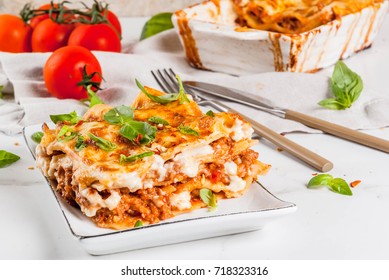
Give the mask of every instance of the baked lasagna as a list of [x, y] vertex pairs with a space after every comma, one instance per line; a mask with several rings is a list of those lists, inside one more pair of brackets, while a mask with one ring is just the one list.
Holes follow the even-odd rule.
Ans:
[[301, 33], [310, 30], [346, 15], [358, 12], [365, 8], [370, 6], [379, 8], [381, 3], [385, 0], [341, 0], [337, 1], [331, 0], [232, 0], [234, 8], [238, 16], [237, 22], [243, 26], [261, 30], [271, 31], [286, 34], [292, 34]]
[[237, 114], [209, 112], [204, 114], [192, 99], [184, 94], [183, 98], [175, 98], [174, 94], [165, 94], [151, 88], [143, 87], [147, 94], [141, 92], [131, 107], [121, 106], [113, 108], [104, 104], [98, 104], [89, 109], [81, 118], [74, 113], [54, 116], [55, 128], [51, 129], [44, 123], [43, 128], [44, 135], [36, 151], [36, 164], [51, 183], [53, 189], [70, 204], [77, 207], [99, 227], [117, 229], [131, 228], [139, 224], [143, 225], [152, 224], [198, 208], [206, 207], [215, 208], [218, 200], [238, 197], [244, 194], [259, 174], [265, 174], [270, 166], [258, 161], [258, 153], [249, 148], [258, 142], [251, 139], [253, 131], [249, 123]]

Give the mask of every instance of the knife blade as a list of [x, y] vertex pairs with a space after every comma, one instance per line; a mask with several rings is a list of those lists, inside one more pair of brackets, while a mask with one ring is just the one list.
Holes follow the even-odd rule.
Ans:
[[389, 141], [387, 140], [376, 137], [339, 125], [301, 113], [291, 110], [273, 106], [270, 101], [269, 101], [264, 98], [257, 96], [235, 89], [208, 83], [193, 81], [185, 81], [184, 84], [193, 90], [197, 90], [199, 92], [247, 105], [285, 119], [296, 121], [312, 128], [318, 129], [329, 134], [382, 151], [389, 153]]
[[284, 110], [273, 105], [271, 101], [264, 98], [247, 93], [239, 90], [213, 84], [203, 82], [191, 81], [185, 81], [184, 84], [190, 88], [201, 92], [207, 94], [228, 100], [243, 104], [275, 115], [284, 118], [285, 112]]

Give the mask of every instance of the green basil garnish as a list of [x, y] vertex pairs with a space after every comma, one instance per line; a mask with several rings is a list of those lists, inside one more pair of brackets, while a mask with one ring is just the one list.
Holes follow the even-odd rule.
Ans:
[[157, 96], [150, 94], [138, 80], [136, 80], [136, 83], [139, 89], [150, 99], [158, 103], [163, 104], [167, 104], [172, 102], [178, 100], [179, 96], [179, 93], [167, 94], [159, 96]]
[[347, 67], [345, 63], [341, 61], [338, 61], [335, 66], [332, 76], [331, 81], [331, 87], [334, 98], [331, 98], [323, 100], [318, 103], [321, 106], [329, 109], [338, 110], [343, 110], [351, 107], [354, 102], [358, 99], [363, 89], [363, 82], [360, 76]]
[[92, 86], [94, 85], [88, 85], [87, 88], [88, 99], [90, 103], [89, 106], [90, 108], [98, 104], [104, 104], [104, 103], [98, 96], [95, 91], [92, 90]]
[[111, 142], [107, 140], [94, 135], [95, 134], [89, 133], [88, 132], [89, 137], [95, 142], [97, 146], [103, 150], [108, 151], [112, 151], [116, 149], [117, 147], [117, 145], [116, 144]]
[[133, 120], [134, 116], [134, 112], [133, 111], [130, 107], [123, 105], [116, 107], [107, 112], [104, 116], [104, 120], [112, 124], [121, 125], [123, 125], [128, 122]]
[[126, 156], [122, 154], [120, 156], [120, 164], [127, 163], [125, 162], [129, 162], [131, 163], [143, 158], [151, 156], [154, 154], [152, 151], [148, 151], [140, 154], [130, 156]]
[[57, 138], [57, 140], [61, 142], [65, 142], [69, 141], [73, 139], [77, 136], [77, 133], [70, 127], [66, 125], [64, 125], [59, 132]]
[[74, 111], [68, 114], [50, 115], [50, 120], [51, 118], [52, 122], [56, 124], [61, 121], [64, 122], [66, 121], [72, 125], [77, 124], [81, 119], [81, 117], [77, 115], [78, 114]]
[[185, 126], [181, 125], [177, 127], [178, 129], [182, 134], [193, 135], [197, 137], [199, 137], [199, 133], [191, 128], [187, 126]]
[[177, 75], [176, 74], [177, 81], [178, 79], [179, 89], [179, 96], [180, 104], [189, 103], [190, 103], [190, 101], [185, 92], [181, 78]]
[[217, 206], [217, 199], [215, 194], [210, 190], [206, 188], [201, 188], [199, 194], [201, 199], [204, 203], [210, 207], [210, 210], [216, 210]]
[[150, 99], [158, 103], [162, 104], [166, 104], [179, 100], [180, 104], [189, 103], [190, 103], [190, 101], [186, 94], [181, 80], [179, 76], [177, 75], [176, 77], [178, 81], [179, 89], [179, 93], [172, 93], [166, 94], [159, 96], [157, 96], [150, 94], [138, 80], [136, 80], [136, 83], [139, 89]]
[[4, 150], [0, 150], [0, 168], [4, 168], [19, 160], [20, 158], [19, 156], [14, 154], [10, 152], [8, 152]]
[[134, 228], [141, 227], [143, 226], [143, 224], [141, 220], [137, 220], [134, 226]]
[[172, 15], [172, 13], [160, 13], [155, 15], [147, 21], [143, 27], [140, 39], [141, 40], [145, 39], [161, 32], [166, 30], [171, 29], [174, 27], [171, 19]]
[[206, 112], [206, 115], [210, 117], [214, 117], [215, 116], [213, 111], [211, 110], [210, 110]]
[[139, 145], [145, 145], [151, 142], [155, 139], [157, 129], [153, 126], [145, 122], [135, 121], [130, 121], [128, 122], [120, 128], [120, 135], [121, 135], [129, 140], [134, 143]]
[[85, 148], [88, 145], [84, 142], [85, 138], [83, 136], [79, 136], [76, 141], [75, 148], [76, 151], [78, 152]]
[[39, 144], [40, 143], [43, 136], [44, 135], [43, 132], [36, 132], [31, 135], [31, 139], [35, 142]]
[[155, 116], [153, 116], [149, 118], [148, 121], [149, 122], [157, 124], [168, 125], [169, 125], [169, 122], [165, 120], [162, 118]]
[[327, 187], [334, 192], [345, 195], [352, 195], [352, 192], [349, 186], [345, 180], [341, 178], [333, 178], [333, 176], [329, 174], [319, 174], [312, 178], [309, 182], [307, 186], [309, 188], [316, 188], [325, 186]]

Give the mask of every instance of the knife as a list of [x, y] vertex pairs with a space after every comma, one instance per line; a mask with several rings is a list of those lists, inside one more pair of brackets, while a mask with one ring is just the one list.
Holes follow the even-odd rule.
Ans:
[[299, 122], [309, 127], [318, 129], [329, 134], [373, 148], [384, 152], [389, 153], [389, 141], [387, 140], [376, 137], [339, 125], [301, 113], [291, 110], [273, 106], [269, 101], [257, 96], [235, 89], [208, 83], [193, 81], [185, 81], [184, 84], [190, 88], [209, 95], [218, 97], [253, 107], [254, 108], [261, 110], [282, 118]]

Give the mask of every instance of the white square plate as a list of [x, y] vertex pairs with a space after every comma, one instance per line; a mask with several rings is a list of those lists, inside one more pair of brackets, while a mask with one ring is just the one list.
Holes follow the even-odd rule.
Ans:
[[[77, 238], [89, 254], [100, 255], [181, 242], [231, 234], [261, 229], [265, 224], [283, 215], [294, 212], [296, 208], [295, 204], [278, 199], [260, 184], [256, 182], [243, 197], [219, 201], [217, 210], [212, 212], [205, 209], [196, 210], [152, 225], [120, 231], [106, 229], [98, 227], [77, 209], [69, 205], [50, 187], [72, 235]], [[37, 144], [30, 138], [32, 134], [42, 129], [40, 125], [24, 127], [23, 133], [26, 143], [34, 158]]]

